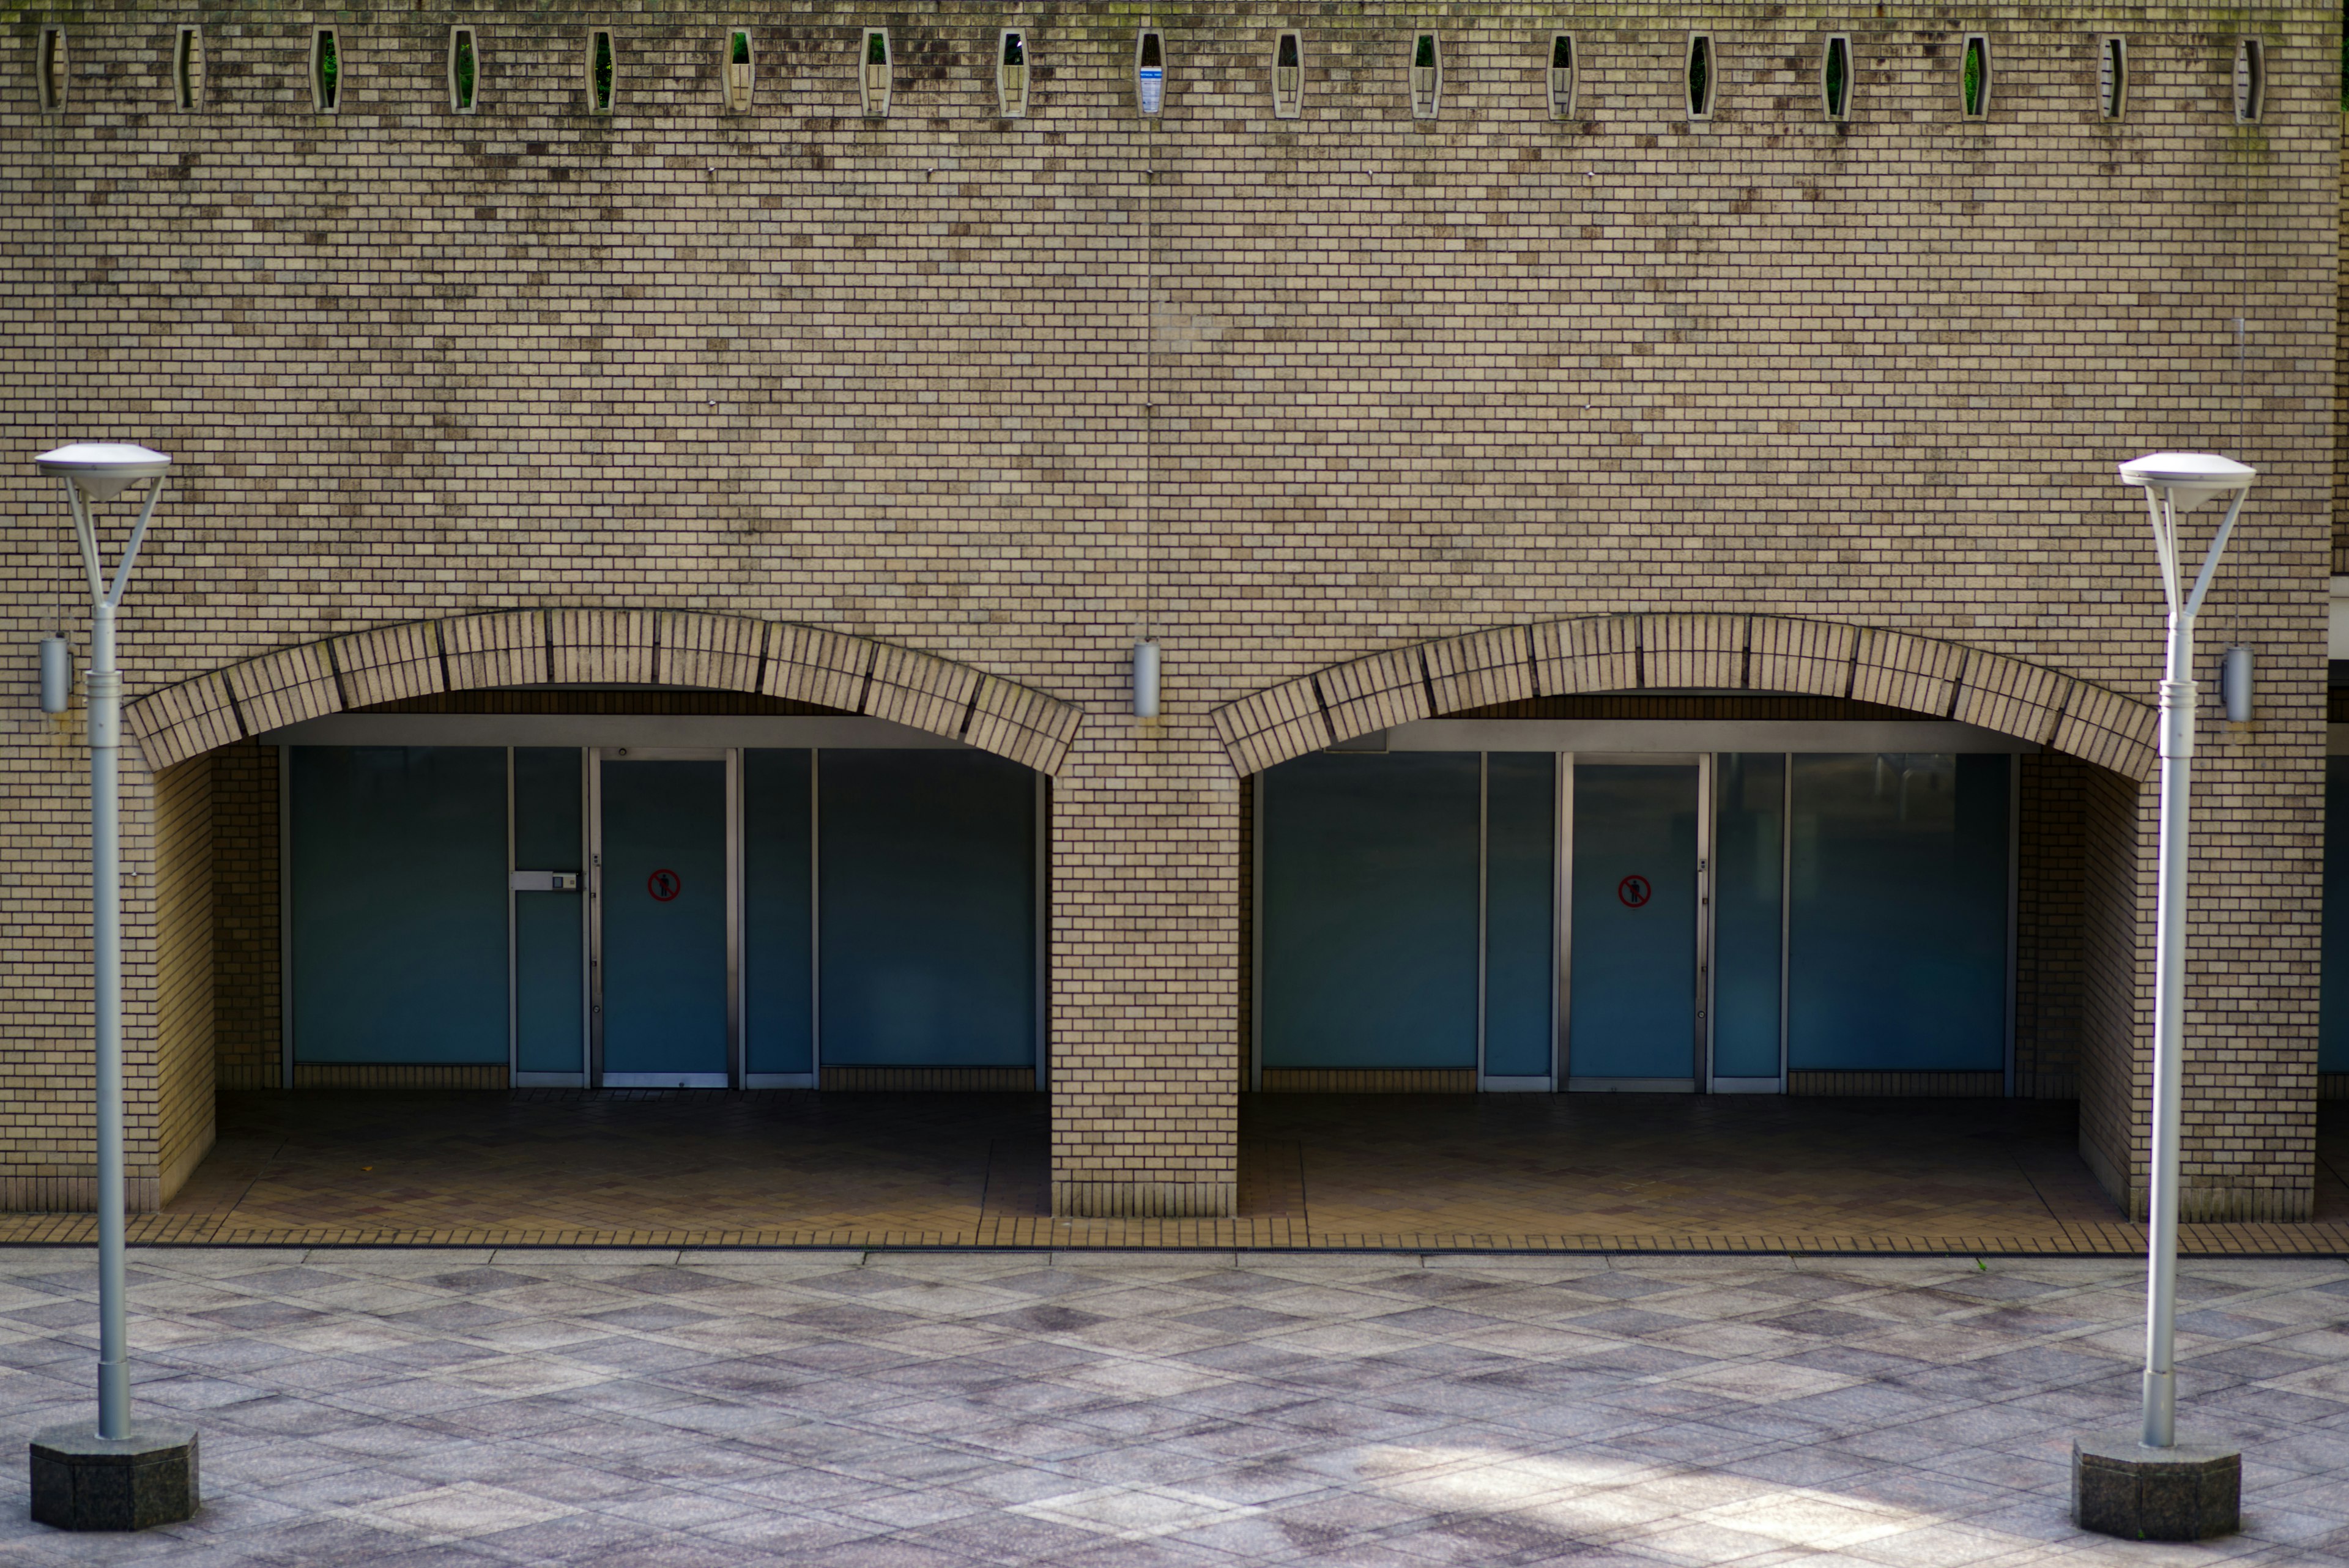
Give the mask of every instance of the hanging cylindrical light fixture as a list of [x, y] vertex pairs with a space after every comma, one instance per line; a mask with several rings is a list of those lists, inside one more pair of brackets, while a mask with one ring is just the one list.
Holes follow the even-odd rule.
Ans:
[[1132, 655], [1133, 710], [1135, 717], [1154, 720], [1159, 715], [1160, 690], [1160, 647], [1154, 640], [1145, 639], [1134, 643]]
[[2220, 688], [2226, 721], [2234, 723], [2247, 723], [2252, 720], [2254, 710], [2254, 667], [2253, 651], [2250, 647], [2239, 645], [2226, 649], [2221, 663]]

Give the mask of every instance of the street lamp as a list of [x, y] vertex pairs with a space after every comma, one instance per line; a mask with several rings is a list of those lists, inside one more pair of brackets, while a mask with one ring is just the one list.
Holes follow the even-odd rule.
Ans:
[[[2140, 1430], [2075, 1440], [2073, 1469], [2075, 1518], [2083, 1528], [2136, 1539], [2198, 1540], [2231, 1532], [2239, 1524], [2240, 1451], [2178, 1441], [2175, 1420], [2174, 1338], [2190, 770], [2197, 715], [2197, 684], [2193, 677], [2194, 625], [2256, 472], [2227, 458], [2203, 453], [2156, 453], [2118, 465], [2122, 483], [2144, 489], [2168, 611], [2166, 671], [2160, 689], [2158, 745], [2161, 765], [2157, 908], [2157, 971], [2148, 1213], [2147, 1349]], [[2182, 588], [2178, 519], [2217, 499], [2229, 504], [2189, 591]]]
[[[60, 479], [74, 523], [92, 600], [92, 653], [88, 692], [88, 731], [91, 757], [91, 829], [100, 1334], [98, 1421], [94, 1431], [78, 1424], [44, 1431], [31, 1444], [32, 1515], [38, 1521], [73, 1530], [136, 1530], [189, 1518], [198, 1507], [197, 1451], [193, 1431], [156, 1426], [135, 1427], [131, 1422], [127, 1345], [120, 992], [121, 955], [118, 789], [121, 683], [115, 659], [115, 616], [162, 491], [170, 458], [138, 445], [78, 442], [37, 457], [37, 470]], [[104, 572], [95, 519], [96, 506], [141, 481], [151, 481], [146, 502], [109, 584]]]

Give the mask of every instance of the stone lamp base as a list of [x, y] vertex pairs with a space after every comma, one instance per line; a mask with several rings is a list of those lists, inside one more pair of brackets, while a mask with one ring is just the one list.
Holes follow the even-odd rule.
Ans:
[[2138, 1432], [2101, 1433], [2075, 1440], [2072, 1465], [2074, 1520], [2082, 1529], [2129, 1540], [2191, 1542], [2233, 1533], [2240, 1528], [2240, 1450], [2182, 1440], [2168, 1449], [2140, 1447]]
[[69, 1531], [136, 1531], [190, 1519], [200, 1507], [198, 1444], [195, 1433], [189, 1428], [135, 1423], [128, 1438], [109, 1439], [97, 1437], [93, 1424], [58, 1427], [39, 1433], [31, 1443], [31, 1515], [36, 1521]]

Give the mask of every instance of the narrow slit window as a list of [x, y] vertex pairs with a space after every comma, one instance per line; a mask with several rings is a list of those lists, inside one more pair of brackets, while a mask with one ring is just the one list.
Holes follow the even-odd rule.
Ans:
[[2098, 99], [2100, 117], [2110, 121], [2122, 119], [2126, 107], [2127, 87], [2127, 51], [2125, 40], [2118, 36], [2106, 36], [2100, 39], [2098, 47]]
[[1848, 36], [1835, 34], [1827, 39], [1822, 61], [1822, 82], [1823, 102], [1826, 117], [1829, 121], [1839, 122], [1848, 119], [1851, 86], [1851, 51]]
[[471, 27], [453, 27], [450, 36], [449, 85], [451, 109], [461, 114], [474, 112], [477, 99], [479, 63], [474, 33]]
[[172, 57], [172, 80], [175, 107], [182, 111], [194, 111], [202, 107], [203, 86], [203, 61], [201, 27], [193, 25], [182, 25], [177, 29]]
[[1987, 118], [1991, 95], [1991, 65], [1988, 40], [1984, 34], [1967, 35], [1961, 57], [1961, 90], [1962, 114], [1969, 119]]
[[1302, 69], [1301, 65], [1301, 35], [1295, 31], [1284, 31], [1278, 36], [1272, 75], [1275, 118], [1294, 119], [1301, 114]]
[[1574, 112], [1576, 95], [1576, 64], [1573, 36], [1568, 34], [1554, 34], [1551, 41], [1547, 74], [1547, 90], [1549, 112], [1554, 120], [1570, 119]]
[[616, 69], [616, 47], [612, 32], [598, 29], [592, 34], [587, 60], [587, 92], [591, 113], [610, 114], [615, 107]]
[[1710, 34], [1693, 32], [1689, 37], [1686, 50], [1684, 78], [1687, 114], [1691, 119], [1710, 119], [1713, 110], [1716, 65]]
[[67, 42], [63, 27], [48, 26], [40, 31], [36, 57], [36, 83], [39, 105], [45, 112], [63, 109], [66, 98]]
[[861, 60], [860, 85], [864, 114], [869, 117], [885, 117], [889, 114], [893, 78], [891, 47], [887, 30], [881, 28], [868, 28], [864, 33], [860, 54]]
[[1441, 73], [1437, 36], [1433, 31], [1416, 34], [1413, 43], [1410, 74], [1412, 108], [1414, 118], [1430, 119], [1437, 117], [1440, 101]]
[[1136, 83], [1139, 111], [1145, 116], [1155, 116], [1161, 112], [1164, 99], [1164, 72], [1163, 35], [1155, 29], [1145, 29], [1138, 36], [1136, 54]]
[[1001, 32], [998, 73], [999, 109], [1002, 117], [1009, 118], [1025, 117], [1027, 111], [1029, 79], [1029, 67], [1023, 31], [1007, 28]]
[[2261, 40], [2247, 37], [2239, 40], [2234, 64], [2233, 81], [2235, 120], [2238, 124], [2259, 124], [2262, 115], [2265, 80], [2263, 47]]
[[311, 59], [314, 108], [319, 112], [337, 112], [343, 82], [343, 64], [339, 53], [336, 33], [335, 28], [322, 27], [315, 30]]
[[753, 84], [753, 60], [749, 30], [737, 28], [730, 31], [727, 36], [723, 68], [724, 96], [727, 108], [730, 112], [745, 112], [751, 107]]

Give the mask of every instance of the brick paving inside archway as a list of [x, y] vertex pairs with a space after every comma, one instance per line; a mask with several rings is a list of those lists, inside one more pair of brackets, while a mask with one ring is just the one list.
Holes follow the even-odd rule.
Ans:
[[[2040, 1252], [2126, 1254], [2144, 1246], [2076, 1155], [2072, 1106], [2044, 1102], [1601, 1096], [1257, 1096], [1243, 1099], [1241, 1214], [1229, 1220], [1055, 1220], [1047, 1210], [1048, 1106], [1043, 1096], [523, 1091], [502, 1094], [302, 1091], [222, 1096], [219, 1145], [163, 1213], [133, 1220], [134, 1241], [281, 1244], [932, 1246], [1177, 1246], [1432, 1250]], [[2326, 1116], [2314, 1223], [2187, 1227], [2187, 1251], [2349, 1254], [2349, 1117]], [[0, 1241], [87, 1241], [87, 1215], [0, 1215]]]

